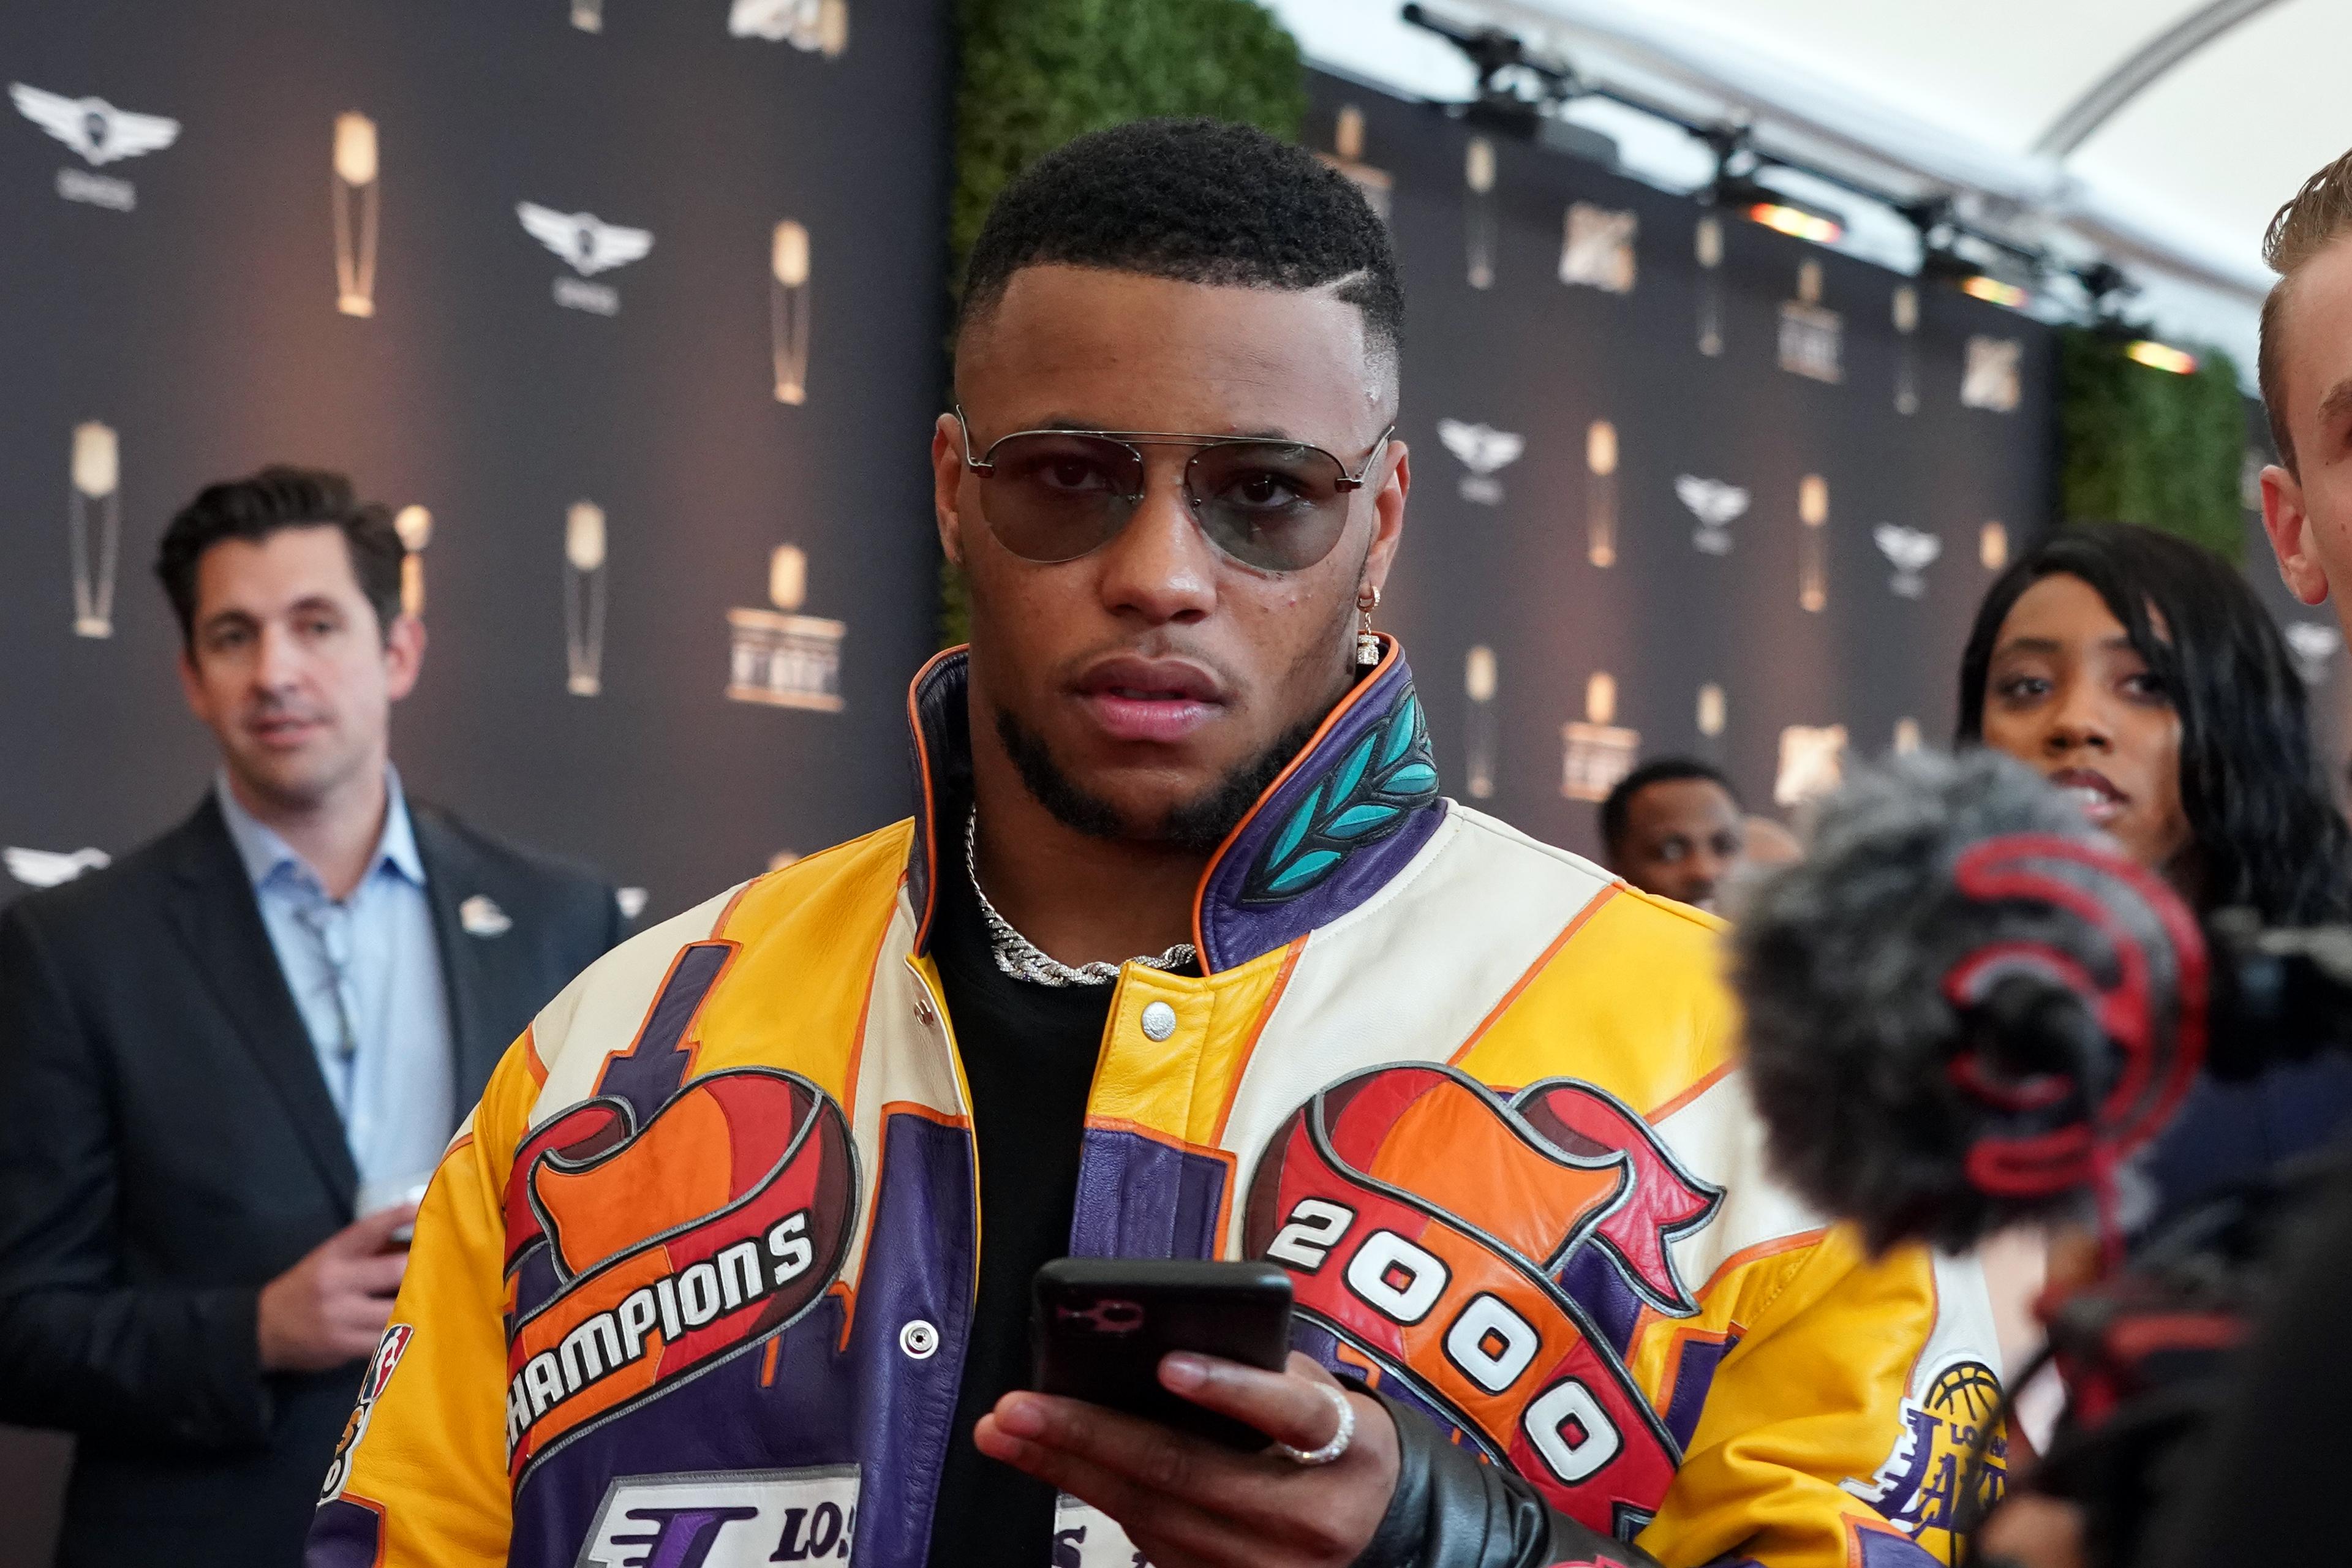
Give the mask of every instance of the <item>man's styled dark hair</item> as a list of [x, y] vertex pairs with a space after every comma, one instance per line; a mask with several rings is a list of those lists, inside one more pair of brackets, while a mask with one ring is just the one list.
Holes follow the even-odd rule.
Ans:
[[385, 505], [359, 502], [349, 478], [334, 471], [274, 464], [245, 478], [208, 485], [171, 520], [160, 544], [155, 569], [181, 625], [184, 646], [193, 651], [199, 560], [209, 548], [227, 539], [257, 542], [288, 528], [333, 526], [342, 532], [357, 583], [377, 616], [380, 632], [386, 634], [402, 609], [402, 574], [407, 550]]
[[1629, 773], [1613, 787], [1602, 802], [1600, 812], [1601, 833], [1607, 854], [1613, 858], [1622, 845], [1628, 827], [1632, 801], [1642, 790], [1657, 784], [1699, 780], [1714, 783], [1722, 788], [1731, 799], [1736, 809], [1745, 812], [1738, 790], [1719, 769], [1697, 759], [1670, 756], [1651, 760]]
[[2261, 312], [2258, 345], [2258, 381], [2278, 457], [2290, 474], [2300, 474], [2287, 419], [2284, 383], [2284, 316], [2287, 300], [2299, 273], [2322, 251], [2352, 235], [2352, 152], [2348, 152], [2312, 175], [2295, 196], [2278, 209], [2263, 241], [2264, 260], [2280, 278], [2266, 298]]
[[1350, 181], [1305, 151], [1247, 125], [1202, 119], [1153, 119], [1129, 122], [1077, 137], [1041, 159], [1003, 188], [992, 205], [967, 263], [958, 332], [992, 310], [1015, 272], [1034, 265], [1061, 265], [1128, 272], [1192, 283], [1301, 291], [1339, 283], [1337, 295], [1364, 310], [1368, 350], [1393, 366], [1402, 335], [1403, 297], [1387, 228]]
[[2141, 526], [2099, 524], [2068, 526], [2011, 564], [1987, 592], [1961, 658], [1958, 742], [1980, 743], [1990, 667], [2001, 627], [2018, 599], [2036, 582], [2056, 574], [2075, 576], [2094, 589], [2120, 624], [2180, 721], [2179, 790], [2198, 859], [2197, 901], [2206, 911], [2235, 905], [2253, 908], [2267, 922], [2301, 924], [2352, 917], [2352, 834], [2335, 804], [2310, 734], [2304, 686], [2280, 631], [2240, 573], [2194, 544]]

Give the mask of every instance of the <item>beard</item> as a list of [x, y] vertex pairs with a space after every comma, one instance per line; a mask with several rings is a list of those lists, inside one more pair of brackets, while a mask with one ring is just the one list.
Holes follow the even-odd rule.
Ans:
[[1058, 765], [1043, 737], [1023, 724], [1011, 711], [1000, 709], [996, 715], [996, 733], [1031, 795], [1063, 825], [1089, 837], [1106, 839], [1141, 839], [1203, 856], [1217, 849], [1320, 727], [1326, 715], [1318, 714], [1301, 720], [1255, 757], [1246, 760], [1194, 799], [1171, 805], [1149, 830], [1136, 834], [1115, 806], [1087, 791]]

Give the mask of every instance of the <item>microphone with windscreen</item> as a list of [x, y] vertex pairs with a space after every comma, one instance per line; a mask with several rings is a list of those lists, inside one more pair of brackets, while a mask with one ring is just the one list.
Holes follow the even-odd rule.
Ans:
[[2001, 754], [1978, 749], [1956, 757], [1919, 752], [1858, 773], [1818, 810], [1806, 860], [1755, 885], [1734, 939], [1736, 988], [1746, 1013], [1747, 1067], [1778, 1171], [1811, 1204], [1858, 1223], [1874, 1249], [1919, 1238], [1955, 1252], [2014, 1222], [2081, 1212], [2087, 1195], [2109, 1222], [2114, 1167], [2163, 1129], [2188, 1089], [2206, 1052], [2208, 949], [2194, 916], [2159, 879], [2126, 860], [2036, 773]]

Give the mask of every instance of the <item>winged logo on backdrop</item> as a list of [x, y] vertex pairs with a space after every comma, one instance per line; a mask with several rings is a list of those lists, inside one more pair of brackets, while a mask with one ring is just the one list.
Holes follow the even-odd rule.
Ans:
[[1437, 422], [1437, 430], [1444, 446], [1470, 471], [1460, 481], [1462, 499], [1484, 505], [1496, 505], [1503, 500], [1503, 487], [1495, 475], [1522, 456], [1527, 442], [1522, 435], [1503, 431], [1483, 423], [1472, 424], [1444, 417]]
[[51, 851], [11, 845], [0, 852], [9, 874], [16, 881], [33, 888], [51, 888], [74, 879], [88, 871], [104, 868], [111, 863], [108, 853], [91, 847], [70, 852]]
[[1694, 546], [1702, 552], [1720, 556], [1729, 553], [1734, 543], [1728, 526], [1747, 511], [1751, 499], [1748, 490], [1721, 481], [1685, 474], [1675, 480], [1676, 496], [1701, 525], [1693, 537]]
[[1793, 725], [1784, 728], [1780, 738], [1780, 757], [1773, 794], [1774, 804], [1787, 808], [1835, 791], [1843, 783], [1843, 761], [1849, 736], [1844, 725], [1813, 726]]
[[1639, 213], [1607, 209], [1588, 202], [1571, 204], [1565, 220], [1559, 278], [1563, 283], [1586, 286], [1618, 294], [1632, 292], [1638, 276], [1635, 246], [1639, 226]]
[[822, 53], [827, 58], [838, 58], [846, 48], [848, 24], [847, 0], [733, 0], [728, 21], [729, 35], [738, 37], [755, 37], [772, 42], [788, 42], [802, 51]]
[[1932, 532], [1902, 525], [1883, 522], [1874, 529], [1874, 542], [1895, 570], [1889, 587], [1896, 595], [1911, 599], [1920, 599], [1925, 594], [1924, 571], [1938, 558], [1942, 550], [1942, 540]]
[[556, 278], [552, 294], [558, 304], [606, 316], [617, 313], [620, 304], [618, 291], [609, 285], [586, 282], [588, 279], [643, 258], [653, 247], [654, 237], [649, 230], [610, 224], [586, 212], [567, 214], [523, 201], [515, 208], [523, 228], [572, 268], [578, 278]]
[[[95, 96], [75, 99], [18, 82], [10, 84], [10, 98], [22, 114], [94, 168], [170, 148], [182, 132], [180, 121], [164, 116], [123, 110]], [[92, 174], [68, 166], [57, 172], [56, 190], [65, 199], [121, 212], [131, 211], [136, 204], [136, 190], [128, 180]]]
[[2336, 626], [2315, 621], [2287, 622], [2282, 629], [2299, 675], [2307, 687], [2322, 685], [2327, 678], [2331, 660], [2343, 644], [2342, 634]]

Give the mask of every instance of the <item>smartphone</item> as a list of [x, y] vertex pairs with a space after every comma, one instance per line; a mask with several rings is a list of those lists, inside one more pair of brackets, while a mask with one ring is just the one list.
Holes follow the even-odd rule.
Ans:
[[1034, 1278], [1032, 1332], [1034, 1390], [1104, 1405], [1244, 1451], [1262, 1450], [1270, 1439], [1255, 1428], [1203, 1408], [1165, 1389], [1158, 1380], [1158, 1363], [1172, 1351], [1195, 1352], [1275, 1372], [1284, 1369], [1288, 1351], [1293, 1288], [1286, 1269], [1269, 1263], [1153, 1259], [1062, 1258], [1043, 1265]]

